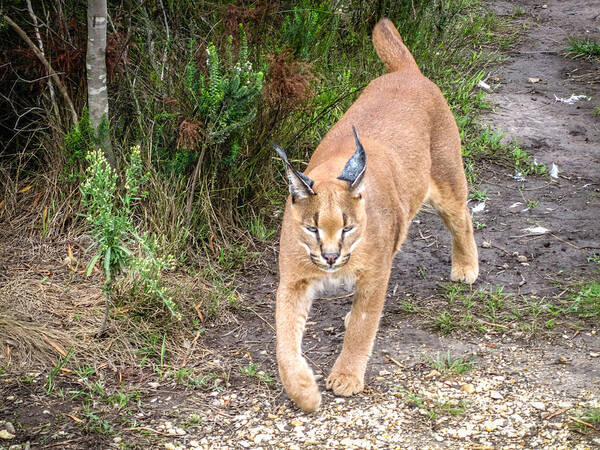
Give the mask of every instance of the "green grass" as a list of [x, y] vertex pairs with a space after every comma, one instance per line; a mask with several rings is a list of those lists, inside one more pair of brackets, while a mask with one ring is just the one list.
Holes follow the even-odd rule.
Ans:
[[424, 353], [424, 357], [431, 367], [444, 375], [460, 375], [472, 369], [473, 367], [473, 361], [463, 358], [456, 358], [451, 356], [451, 352], [449, 350], [445, 353], [438, 352], [434, 358]]
[[72, 349], [71, 351], [70, 349], [64, 357], [59, 357], [57, 362], [55, 366], [51, 369], [47, 377], [46, 386], [46, 394], [48, 395], [52, 393], [56, 386], [56, 379], [65, 365], [73, 355]]
[[600, 427], [600, 408], [594, 408], [586, 410], [583, 414], [582, 413], [581, 419], [597, 427]]
[[514, 10], [513, 11], [513, 16], [518, 16], [525, 15], [526, 13], [526, 11], [522, 8], [519, 6], [515, 6]]
[[240, 367], [240, 373], [248, 377], [258, 380], [259, 382], [268, 383], [274, 381], [274, 377], [271, 375], [259, 369], [258, 364], [256, 363], [251, 363], [247, 365]]
[[505, 293], [502, 287], [493, 287], [487, 290], [476, 290], [458, 283], [449, 283], [440, 285], [440, 294], [444, 301], [429, 308], [421, 307], [409, 312], [425, 317], [442, 334], [447, 334], [466, 331], [475, 333], [495, 331], [502, 332], [509, 330], [524, 332], [531, 334], [542, 332], [553, 333], [565, 328], [575, 330], [581, 329], [586, 321], [600, 317], [600, 281], [588, 281], [569, 287], [565, 296], [555, 298], [551, 297], [525, 296]]
[[489, 195], [487, 188], [485, 191], [475, 190], [472, 191], [469, 195], [469, 199], [479, 201], [484, 201], [488, 199]]
[[571, 304], [567, 307], [566, 312], [575, 314], [584, 318], [593, 318], [600, 317], [600, 282], [596, 281], [591, 281], [582, 285], [570, 296]]
[[591, 408], [579, 413], [577, 418], [579, 421], [573, 420], [569, 423], [569, 428], [585, 434], [593, 430], [597, 432], [600, 430], [600, 408]]
[[408, 406], [418, 408], [423, 411], [425, 415], [430, 422], [433, 422], [442, 417], [455, 416], [459, 416], [464, 414], [468, 405], [464, 400], [460, 400], [439, 398], [431, 398], [413, 393], [404, 389], [399, 389], [399, 395], [406, 398], [408, 402]]
[[600, 58], [600, 42], [589, 38], [580, 38], [571, 37], [569, 40], [569, 44], [565, 50], [567, 55], [574, 59], [581, 58]]

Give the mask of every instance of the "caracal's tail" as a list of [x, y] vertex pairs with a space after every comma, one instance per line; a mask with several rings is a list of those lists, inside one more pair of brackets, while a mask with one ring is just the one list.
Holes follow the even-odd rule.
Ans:
[[392, 21], [386, 18], [382, 18], [375, 26], [372, 35], [373, 42], [376, 52], [387, 68], [389, 72], [402, 71], [420, 71], [413, 57], [408, 49], [404, 44], [400, 35]]

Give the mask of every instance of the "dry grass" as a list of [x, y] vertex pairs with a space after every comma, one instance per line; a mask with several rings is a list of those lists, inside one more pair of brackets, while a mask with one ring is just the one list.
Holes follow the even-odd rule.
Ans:
[[[143, 355], [150, 356], [150, 361], [156, 361], [162, 352], [164, 364], [177, 365], [190, 356], [186, 344], [208, 323], [234, 321], [229, 297], [237, 295], [231, 287], [215, 286], [198, 276], [194, 277], [180, 273], [166, 273], [165, 282], [179, 307], [182, 317], [180, 321], [173, 319], [159, 300], [150, 299], [135, 283], [132, 277], [123, 277], [116, 287], [106, 337], [98, 340], [95, 335], [103, 319], [104, 299], [101, 289], [102, 281], [98, 272], [87, 278], [83, 270], [90, 257], [83, 252], [89, 243], [85, 235], [75, 240], [48, 241], [5, 233], [0, 235], [0, 311], [7, 311], [0, 318], [0, 366], [14, 370], [43, 369], [53, 366], [59, 356], [71, 350], [73, 363], [78, 364], [140, 367]], [[204, 356], [200, 338], [194, 349], [195, 358]]]

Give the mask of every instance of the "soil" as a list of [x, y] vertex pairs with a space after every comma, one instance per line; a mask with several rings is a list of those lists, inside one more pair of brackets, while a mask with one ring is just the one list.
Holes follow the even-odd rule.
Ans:
[[[512, 168], [486, 163], [479, 167], [480, 191], [488, 191], [484, 210], [474, 213], [481, 271], [473, 290], [461, 291], [462, 306], [451, 301], [449, 236], [438, 216], [426, 207], [419, 213], [395, 262], [389, 287], [387, 303], [366, 377], [366, 391], [350, 399], [339, 399], [325, 391], [320, 412], [306, 416], [286, 397], [276, 376], [275, 341], [272, 327], [277, 276], [274, 262], [245, 274], [238, 288], [244, 299], [233, 324], [208, 325], [201, 339], [203, 354], [191, 355], [186, 363], [207, 375], [199, 385], [178, 382], [147, 369], [126, 370], [113, 363], [88, 379], [103, 382], [105, 391], [138, 392], [135, 399], [120, 407], [117, 400], [94, 396], [87, 404], [45, 393], [47, 372], [30, 373], [13, 367], [0, 375], [0, 431], [13, 425], [15, 438], [0, 440], [0, 447], [17, 444], [34, 448], [179, 447], [281, 447], [513, 448], [591, 448], [600, 446], [600, 427], [586, 419], [583, 412], [600, 407], [600, 330], [597, 319], [553, 312], [549, 306], [571, 303], [582, 282], [600, 279], [600, 267], [593, 258], [600, 255], [598, 224], [600, 217], [600, 120], [593, 111], [600, 103], [600, 77], [598, 62], [564, 56], [568, 36], [587, 36], [599, 39], [600, 0], [582, 1], [575, 10], [570, 2], [521, 0], [517, 2], [493, 2], [493, 9], [501, 16], [513, 15], [517, 4], [526, 12], [511, 19], [524, 27], [522, 38], [487, 79], [496, 88], [487, 96], [493, 107], [483, 122], [507, 132], [506, 139], [517, 139], [540, 164], [559, 167], [559, 177], [529, 176], [518, 182]], [[303, 347], [317, 374], [325, 378], [343, 343], [343, 319], [353, 300], [343, 289], [313, 303]], [[461, 373], [439, 367], [434, 360], [447, 354], [470, 361], [471, 369]], [[63, 393], [81, 388], [68, 371], [56, 378]], [[502, 312], [496, 315], [486, 306], [491, 294], [501, 291]], [[592, 97], [571, 105], [556, 101], [554, 96], [568, 98], [574, 93]], [[464, 298], [479, 292], [475, 306], [464, 307]], [[5, 273], [23, 263], [6, 262]], [[452, 319], [445, 327], [440, 318], [445, 312]], [[545, 227], [543, 234], [528, 231], [530, 227]], [[11, 306], [11, 299], [0, 299], [0, 305]]]

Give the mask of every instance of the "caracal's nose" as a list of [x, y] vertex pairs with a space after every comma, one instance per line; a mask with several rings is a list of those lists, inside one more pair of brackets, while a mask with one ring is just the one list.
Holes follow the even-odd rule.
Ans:
[[337, 252], [329, 252], [325, 253], [321, 253], [323, 257], [330, 266], [333, 265], [338, 258], [339, 257], [339, 253]]

